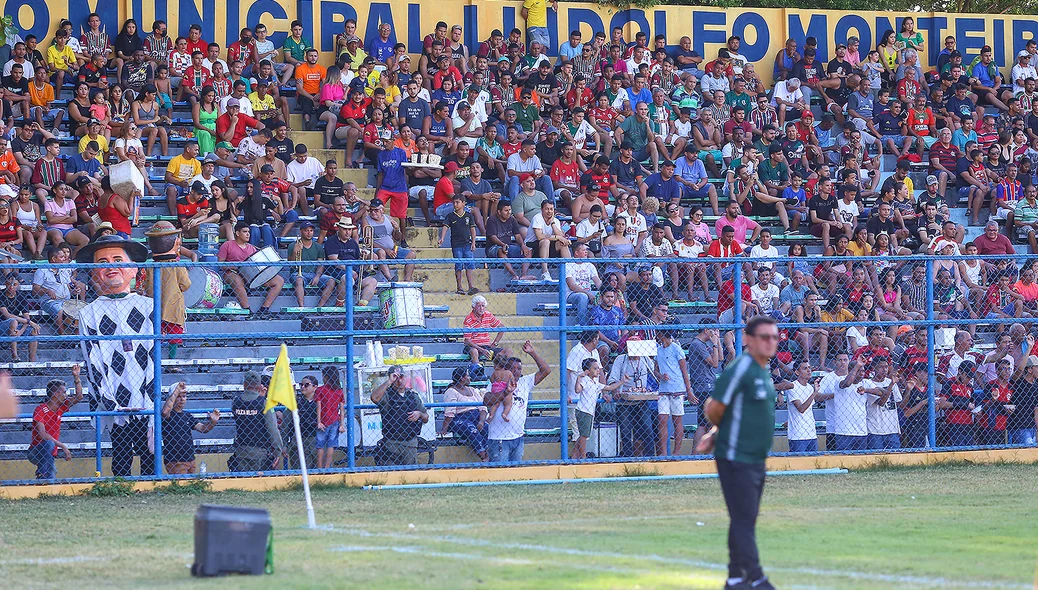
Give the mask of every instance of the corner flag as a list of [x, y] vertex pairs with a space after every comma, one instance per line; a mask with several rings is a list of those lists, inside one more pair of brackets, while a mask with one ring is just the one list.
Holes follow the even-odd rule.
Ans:
[[307, 510], [308, 524], [310, 529], [316, 528], [315, 515], [311, 497], [304, 451], [294, 387], [290, 370], [290, 364], [286, 344], [282, 343], [280, 352], [276, 362], [268, 390], [264, 414], [280, 404], [290, 411], [292, 418]]
[[267, 394], [267, 399], [264, 409], [264, 414], [280, 404], [294, 413], [297, 409], [295, 394], [290, 371], [290, 363], [287, 352], [287, 346], [282, 342], [280, 353], [276, 361]]

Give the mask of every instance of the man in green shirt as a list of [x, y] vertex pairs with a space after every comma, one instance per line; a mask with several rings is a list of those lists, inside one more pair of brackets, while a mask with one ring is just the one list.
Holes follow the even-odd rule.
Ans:
[[627, 118], [615, 129], [616, 143], [630, 142], [633, 147], [635, 160], [641, 162], [647, 159], [651, 160], [653, 171], [659, 172], [658, 149], [655, 142], [655, 135], [650, 127], [649, 112], [649, 105], [640, 101], [635, 107], [633, 116]]
[[1033, 184], [1026, 187], [1024, 195], [1025, 199], [1017, 204], [1014, 213], [1013, 222], [1016, 228], [1015, 232], [1010, 232], [1012, 238], [1014, 233], [1018, 234], [1022, 233], [1027, 236], [1031, 253], [1038, 253], [1038, 240], [1036, 240], [1036, 231], [1038, 231], [1038, 198], [1038, 186]]
[[790, 175], [789, 168], [783, 160], [783, 152], [781, 147], [776, 143], [772, 143], [768, 148], [768, 158], [761, 163], [758, 168], [758, 177], [768, 190], [768, 193], [772, 196], [781, 196], [782, 192], [790, 183]]
[[760, 566], [755, 536], [755, 527], [764, 486], [766, 469], [765, 462], [772, 446], [775, 418], [776, 392], [768, 365], [776, 353], [779, 336], [775, 319], [768, 316], [756, 316], [747, 323], [744, 333], [745, 352], [737, 357], [720, 375], [704, 408], [708, 420], [715, 425], [701, 440], [698, 451], [704, 454], [713, 449], [721, 486], [730, 517], [728, 540], [730, 556], [726, 589], [774, 590]]
[[540, 113], [538, 107], [533, 103], [532, 90], [525, 88], [520, 92], [520, 101], [512, 104], [511, 108], [515, 110], [517, 116], [516, 120], [516, 124], [520, 126], [523, 132], [528, 135], [532, 134], [536, 135], [539, 131], [541, 120]]

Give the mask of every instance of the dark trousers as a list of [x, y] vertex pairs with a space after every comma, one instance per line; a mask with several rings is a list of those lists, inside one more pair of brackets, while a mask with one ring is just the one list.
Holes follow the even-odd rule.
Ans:
[[132, 475], [132, 467], [134, 456], [139, 454], [141, 464], [140, 475], [155, 475], [154, 454], [148, 449], [148, 419], [139, 417], [130, 418], [125, 426], [113, 425], [110, 430], [112, 449], [112, 472], [115, 477], [128, 477]]
[[765, 481], [766, 468], [764, 462], [752, 464], [726, 460], [718, 457], [716, 461], [720, 483], [730, 517], [728, 544], [730, 554], [729, 571], [729, 578], [744, 578], [751, 581], [755, 581], [763, 576], [755, 536], [755, 528]]

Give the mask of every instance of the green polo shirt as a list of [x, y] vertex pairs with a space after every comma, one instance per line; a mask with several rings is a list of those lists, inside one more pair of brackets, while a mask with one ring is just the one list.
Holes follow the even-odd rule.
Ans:
[[745, 463], [763, 463], [771, 450], [774, 434], [776, 398], [776, 393], [770, 372], [759, 364], [750, 355], [743, 353], [723, 371], [717, 380], [711, 397], [727, 406], [719, 426], [715, 441], [715, 457]]

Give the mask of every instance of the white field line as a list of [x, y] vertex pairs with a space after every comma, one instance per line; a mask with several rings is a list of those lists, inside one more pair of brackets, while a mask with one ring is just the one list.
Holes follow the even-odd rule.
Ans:
[[61, 565], [90, 562], [100, 562], [109, 561], [109, 557], [81, 556], [71, 556], [69, 557], [43, 558], [32, 558], [18, 559], [0, 560], [0, 566], [33, 565], [43, 566], [46, 565]]
[[[323, 530], [362, 537], [376, 538], [380, 537], [403, 540], [436, 542], [478, 547], [597, 558], [645, 561], [683, 567], [691, 567], [721, 571], [726, 571], [727, 565], [703, 561], [669, 557], [652, 554], [632, 554], [568, 548], [526, 543], [503, 543], [473, 538], [448, 535], [424, 535], [407, 533], [375, 532], [359, 529], [325, 526]], [[832, 570], [804, 567], [765, 567], [772, 571], [831, 578], [844, 578], [862, 581], [927, 587], [1014, 590], [1033, 590], [1033, 585], [985, 581], [964, 581], [938, 577], [901, 575], [843, 570]]]

